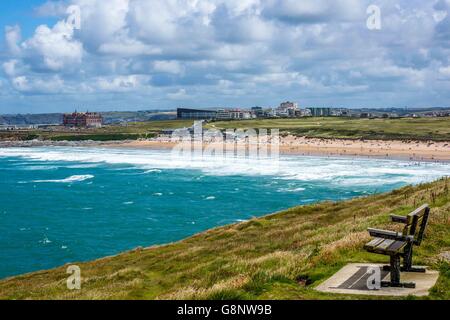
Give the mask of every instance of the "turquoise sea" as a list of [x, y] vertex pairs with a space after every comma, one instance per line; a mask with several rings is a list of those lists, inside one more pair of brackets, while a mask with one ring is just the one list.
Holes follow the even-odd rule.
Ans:
[[0, 278], [58, 266], [71, 262], [84, 261], [115, 254], [140, 246], [148, 246], [176, 241], [210, 228], [238, 222], [295, 206], [326, 200], [339, 200], [387, 191], [409, 184], [431, 181], [450, 173], [450, 164], [434, 163], [418, 163], [396, 160], [286, 156], [282, 156], [276, 169], [266, 161], [226, 159], [204, 160], [189, 160], [170, 155], [170, 151], [151, 150], [55, 147], [0, 149]]

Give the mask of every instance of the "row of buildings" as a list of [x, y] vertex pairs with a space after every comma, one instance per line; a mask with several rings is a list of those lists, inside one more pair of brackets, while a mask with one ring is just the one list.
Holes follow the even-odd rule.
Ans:
[[333, 109], [329, 108], [306, 108], [302, 109], [295, 103], [287, 101], [282, 103], [276, 108], [270, 108], [254, 107], [249, 110], [245, 109], [228, 109], [206, 110], [181, 108], [177, 109], [177, 119], [203, 120], [239, 120], [263, 118], [293, 118], [314, 116], [319, 117], [334, 116]]
[[[233, 120], [245, 120], [263, 118], [289, 118], [312, 117], [341, 117], [364, 118], [391, 118], [408, 117], [412, 118], [423, 117], [446, 117], [450, 116], [450, 110], [438, 110], [416, 113], [412, 113], [398, 112], [399, 110], [384, 111], [380, 110], [356, 109], [320, 107], [309, 107], [301, 109], [296, 102], [283, 102], [276, 108], [270, 108], [254, 107], [250, 109], [223, 109], [211, 110], [197, 109], [177, 108], [177, 119], [204, 120], [216, 120], [220, 121]], [[102, 127], [104, 120], [100, 113], [90, 112], [81, 113], [76, 112], [63, 115], [63, 125], [67, 127], [82, 127], [95, 128]]]
[[250, 109], [228, 109], [206, 110], [179, 108], [177, 111], [177, 119], [208, 120], [234, 120], [266, 118], [290, 118], [313, 117], [339, 117], [376, 119], [377, 118], [410, 118], [433, 117], [446, 117], [450, 116], [450, 109], [415, 109], [413, 113], [406, 109], [399, 108], [381, 109], [371, 109], [363, 108], [359, 109], [320, 107], [311, 107], [301, 108], [295, 103], [289, 101], [281, 103], [277, 108], [270, 108], [254, 107]]
[[1, 124], [0, 127], [0, 131], [9, 131], [26, 130], [39, 129], [40, 126], [36, 125], [5, 125]]

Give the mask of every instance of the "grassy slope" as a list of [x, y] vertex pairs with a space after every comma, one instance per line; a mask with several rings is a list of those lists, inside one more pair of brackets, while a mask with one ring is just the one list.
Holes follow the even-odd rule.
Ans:
[[450, 118], [386, 119], [353, 119], [332, 117], [330, 118], [312, 118], [290, 119], [256, 120], [224, 122], [218, 122], [211, 124], [219, 128], [234, 128], [238, 127], [261, 128], [278, 128], [282, 131], [287, 131], [293, 134], [302, 136], [326, 138], [375, 139], [400, 139], [437, 140], [450, 141]]
[[[431, 221], [423, 245], [416, 251], [415, 263], [428, 265], [441, 271], [438, 283], [432, 290], [430, 299], [450, 299], [450, 264], [438, 259], [439, 254], [450, 249], [450, 179], [413, 187], [406, 187], [390, 193], [335, 203], [325, 203], [299, 207], [265, 217], [208, 231], [177, 243], [145, 249], [138, 249], [116, 256], [81, 264], [83, 282], [81, 291], [71, 292], [64, 287], [67, 276], [64, 268], [40, 272], [0, 281], [0, 299], [7, 299], [176, 299], [180, 298], [209, 299], [352, 299], [356, 296], [335, 295], [316, 292], [313, 288], [349, 262], [386, 262], [387, 257], [366, 253], [361, 247], [369, 238], [366, 231], [367, 227], [393, 228], [388, 221], [388, 213], [405, 214], [426, 201], [432, 205]], [[312, 284], [306, 287], [297, 280], [303, 277], [311, 278]]]
[[[210, 123], [205, 127], [222, 129], [229, 128], [278, 128], [283, 132], [288, 132], [301, 136], [326, 138], [367, 139], [394, 139], [405, 140], [409, 139], [450, 141], [450, 118], [390, 119], [355, 119], [330, 117], [330, 118], [271, 119], [221, 122]], [[107, 126], [103, 128], [86, 130], [79, 132], [52, 132], [32, 131], [21, 133], [12, 133], [12, 135], [24, 140], [36, 138], [59, 140], [64, 139], [72, 140], [83, 139], [83, 135], [89, 135], [84, 139], [107, 140], [108, 135], [113, 138], [111, 140], [146, 138], [164, 129], [190, 127], [194, 121], [186, 120], [172, 120], [170, 121], [156, 121], [133, 123], [126, 126]], [[0, 139], [6, 139], [11, 133], [0, 132]]]

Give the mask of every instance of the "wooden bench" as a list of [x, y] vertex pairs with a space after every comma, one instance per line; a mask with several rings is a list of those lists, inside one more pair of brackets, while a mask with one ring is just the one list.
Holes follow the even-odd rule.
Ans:
[[[363, 247], [368, 251], [379, 254], [390, 256], [390, 266], [384, 266], [384, 270], [390, 271], [390, 281], [380, 283], [385, 287], [400, 287], [415, 288], [415, 283], [401, 283], [400, 276], [401, 271], [408, 272], [425, 272], [425, 268], [417, 268], [412, 266], [413, 247], [421, 245], [427, 225], [430, 212], [429, 204], [425, 204], [406, 216], [390, 215], [392, 222], [404, 224], [403, 232], [397, 232], [381, 230], [369, 228], [368, 230], [373, 239]], [[401, 267], [401, 258], [403, 258], [403, 264]]]

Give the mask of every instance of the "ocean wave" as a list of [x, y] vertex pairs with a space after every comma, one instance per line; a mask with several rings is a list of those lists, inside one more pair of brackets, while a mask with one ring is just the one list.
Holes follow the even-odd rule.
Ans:
[[25, 166], [17, 168], [20, 170], [29, 171], [45, 171], [54, 170], [58, 169], [58, 166], [48, 165], [37, 165], [35, 166], [31, 165], [29, 166]]
[[155, 169], [152, 169], [145, 171], [144, 174], [155, 173], [161, 173], [162, 171], [163, 170]]
[[[112, 165], [129, 165], [133, 168], [141, 169], [148, 173], [157, 173], [163, 170], [198, 170], [202, 175], [225, 176], [272, 176], [277, 179], [303, 181], [323, 181], [334, 185], [349, 183], [374, 185], [386, 180], [393, 183], [399, 182], [412, 184], [435, 180], [443, 176], [450, 175], [450, 163], [433, 163], [429, 162], [421, 163], [395, 160], [381, 159], [351, 158], [300, 156], [290, 156], [282, 155], [279, 160], [238, 158], [225, 156], [217, 157], [190, 157], [172, 154], [170, 150], [159, 150], [99, 148], [43, 147], [30, 149], [12, 148], [0, 149], [0, 157], [21, 157], [27, 159], [52, 162], [63, 161], [74, 161], [76, 165], [80, 164], [106, 163]], [[120, 171], [128, 169], [126, 168], [114, 168]], [[360, 180], [350, 181], [355, 178]]]
[[92, 168], [96, 168], [100, 165], [98, 163], [96, 164], [84, 164], [70, 165], [66, 166], [66, 168], [73, 169], [77, 169]]
[[296, 188], [282, 188], [278, 189], [278, 192], [299, 192], [304, 191], [307, 189], [300, 187]]
[[31, 181], [34, 183], [67, 183], [80, 182], [94, 178], [94, 175], [74, 175], [64, 179], [44, 180], [37, 180]]

